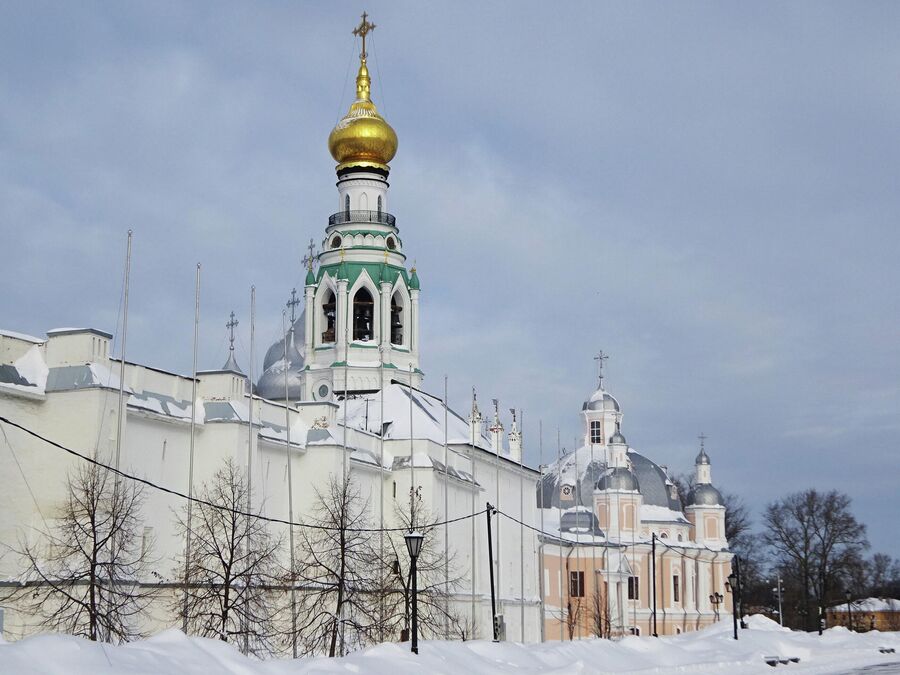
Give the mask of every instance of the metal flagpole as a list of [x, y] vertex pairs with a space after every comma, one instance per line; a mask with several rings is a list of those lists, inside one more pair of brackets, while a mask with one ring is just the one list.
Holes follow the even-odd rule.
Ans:
[[[559, 536], [559, 567], [558, 571], [559, 581], [560, 607], [560, 641], [564, 641], [564, 607], [563, 603], [564, 593], [563, 579], [562, 558], [562, 534], [561, 523], [562, 509], [560, 505]], [[562, 468], [561, 453], [560, 430], [557, 426], [557, 442], [558, 458], [557, 462], [558, 478], [558, 488], [561, 489], [562, 479]]]
[[[254, 384], [253, 377], [254, 355], [255, 325], [255, 285], [251, 285], [250, 330], [249, 367], [248, 365], [249, 379], [248, 433], [247, 470], [247, 502], [246, 555], [250, 556], [250, 527], [252, 508], [252, 459], [254, 435], [253, 430], [253, 408]], [[244, 654], [249, 654], [249, 619], [246, 612], [243, 620], [244, 628], [243, 650]], [[250, 588], [245, 588], [245, 606], [250, 600]], [[248, 576], [248, 586], [250, 581]]]
[[[575, 465], [575, 479], [574, 492], [576, 508], [576, 518], [575, 523], [579, 522], [581, 509], [581, 479], [578, 466], [578, 443], [576, 438], [573, 443], [573, 450]], [[576, 530], [576, 544], [575, 548], [576, 560], [576, 570], [581, 573], [580, 564], [580, 526]], [[580, 640], [580, 612], [575, 618], [574, 624], [575, 632], [575, 638]], [[584, 596], [584, 587], [582, 583], [580, 590], [582, 599]]]
[[384, 539], [384, 486], [385, 480], [384, 457], [384, 434], [385, 430], [384, 419], [384, 391], [385, 387], [384, 374], [384, 346], [379, 344], [380, 372], [380, 450], [379, 464], [380, 468], [379, 538], [381, 569], [380, 573], [379, 614], [379, 629], [380, 641], [384, 642], [384, 618], [385, 572]]
[[[288, 519], [289, 547], [291, 595], [291, 620], [292, 632], [291, 637], [293, 658], [297, 659], [297, 618], [295, 573], [296, 573], [294, 540], [293, 521], [293, 500], [291, 434], [290, 405], [288, 377], [288, 332], [285, 327], [286, 311], [283, 311], [282, 324], [284, 339], [284, 383], [286, 438], [286, 451], [288, 494]], [[292, 304], [292, 312], [290, 332], [293, 336], [294, 309]], [[291, 304], [296, 301], [292, 294]]]
[[[131, 258], [133, 231], [128, 229], [127, 242], [123, 312], [123, 328], [120, 355], [120, 366], [118, 400], [116, 442], [115, 461], [114, 465], [117, 471], [120, 465], [125, 410], [124, 393], [125, 369], [125, 361], [127, 329]], [[110, 559], [115, 560], [117, 556], [117, 539], [114, 535], [110, 541]], [[120, 483], [120, 477], [117, 472], [113, 488], [113, 503], [117, 502]]]
[[544, 511], [546, 507], [545, 500], [543, 452], [542, 420], [539, 420], [539, 465], [540, 525], [541, 534], [538, 539], [539, 565], [539, 575], [540, 609], [540, 640], [542, 644], [545, 640], [545, 603], [546, 589], [544, 583], [544, 543], [543, 539], [544, 525]]
[[[591, 607], [599, 610], [599, 595], [600, 591], [597, 574], [596, 553], [596, 544], [595, 533], [591, 532], [591, 574], [592, 592], [598, 599], [597, 603], [593, 603], [593, 596], [591, 599]], [[594, 440], [591, 436], [590, 424], [588, 426], [588, 439], [590, 442], [590, 451], [591, 455], [589, 469], [587, 473], [593, 489], [594, 485], [593, 479], [594, 475]], [[600, 627], [601, 637], [602, 635], [602, 621], [596, 621]], [[590, 522], [593, 523], [593, 510]]]
[[444, 521], [444, 566], [445, 620], [445, 639], [450, 640], [450, 626], [449, 617], [450, 613], [449, 578], [449, 482], [449, 459], [448, 436], [448, 378], [445, 373], [444, 382]]
[[[475, 518], [471, 518], [471, 558], [470, 563], [471, 585], [471, 630], [474, 638], [476, 630], [477, 611], [476, 604], [476, 527]], [[471, 472], [473, 484], [471, 494], [471, 512], [475, 514], [477, 493], [476, 470], [475, 432], [477, 421], [475, 416], [476, 404], [476, 394], [474, 386], [472, 392], [472, 402], [470, 427], [471, 437]]]
[[188, 497], [186, 519], [186, 533], [185, 552], [182, 630], [186, 635], [188, 631], [188, 602], [189, 568], [191, 556], [193, 482], [195, 445], [195, 432], [197, 412], [197, 360], [200, 314], [200, 288], [201, 266], [199, 262], [196, 267], [195, 297], [194, 333], [193, 342], [191, 412], [189, 450], [188, 485]]
[[[347, 455], [347, 423], [349, 399], [348, 392], [349, 353], [350, 329], [350, 323], [354, 317], [352, 309], [353, 305], [348, 292], [345, 297], [344, 338], [345, 347], [344, 360], [344, 386], [342, 452], [342, 469], [341, 482], [342, 494], [346, 496], [348, 475], [347, 466], [348, 462]], [[343, 601], [338, 608], [339, 620], [339, 655], [343, 656], [345, 652], [345, 626], [344, 622], [345, 610]], [[346, 521], [346, 513], [342, 513], [342, 526]], [[342, 495], [342, 504], [346, 507], [346, 501]], [[341, 254], [343, 261], [343, 248]]]
[[524, 412], [520, 411], [519, 417], [521, 427], [519, 431], [520, 437], [519, 477], [520, 509], [519, 513], [520, 527], [520, 612], [521, 642], [525, 643], [525, 574], [524, 569], [525, 565], [524, 550], [524, 481], [523, 477], [524, 463], [523, 459], [524, 455]]
[[411, 481], [410, 494], [410, 526], [412, 530], [416, 530], [417, 524], [415, 518], [415, 493], [416, 489], [415, 478], [415, 467], [414, 452], [413, 429], [412, 373], [413, 371], [412, 362], [409, 365], [409, 380], [408, 384], [409, 390], [409, 424], [410, 446], [410, 477]]
[[[118, 396], [118, 410], [115, 463], [114, 465], [117, 471], [120, 467], [121, 450], [123, 430], [124, 402], [125, 360], [128, 319], [128, 310], [132, 246], [133, 230], [129, 229], [127, 235], [127, 242], [123, 312], [123, 326], [120, 353], [120, 378]], [[117, 474], [116, 482], [118, 486], [119, 479]]]
[[[496, 581], [498, 612], [502, 616], [504, 613], [502, 603], [502, 596], [501, 573], [502, 569], [501, 560], [501, 519], [499, 516], [496, 520], [496, 539], [497, 543], [496, 564]], [[498, 440], [495, 455], [496, 504], [495, 505], [498, 510], [501, 508], [500, 467], [500, 455], [502, 444], [502, 434], [497, 432]], [[493, 399], [495, 411], [496, 424], [499, 428], [500, 423], [499, 418], [499, 403], [498, 399]]]

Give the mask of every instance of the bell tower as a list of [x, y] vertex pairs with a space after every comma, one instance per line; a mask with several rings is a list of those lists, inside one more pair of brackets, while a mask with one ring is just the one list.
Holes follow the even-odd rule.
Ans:
[[303, 373], [305, 400], [331, 400], [332, 396], [376, 391], [393, 379], [420, 387], [423, 374], [419, 368], [419, 280], [414, 266], [407, 270], [407, 258], [395, 216], [389, 212], [389, 163], [396, 154], [398, 142], [396, 133], [379, 113], [371, 97], [371, 82], [367, 65], [366, 38], [375, 28], [365, 13], [353, 32], [360, 40], [360, 62], [356, 80], [356, 96], [347, 113], [336, 125], [328, 138], [328, 148], [337, 165], [337, 209], [329, 218], [320, 252], [314, 256], [319, 269], [315, 270], [311, 258], [305, 287], [306, 313], [306, 361]]

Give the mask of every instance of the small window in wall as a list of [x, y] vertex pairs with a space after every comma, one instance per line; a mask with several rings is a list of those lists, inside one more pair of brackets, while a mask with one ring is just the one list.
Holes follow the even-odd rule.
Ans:
[[397, 485], [395, 480], [393, 483], [393, 488], [392, 490], [393, 494], [393, 498], [396, 499], [397, 495]]
[[390, 250], [395, 250], [396, 248], [396, 242], [394, 238], [392, 237], [388, 237], [386, 241], [387, 248]]
[[332, 249], [336, 249], [340, 247], [342, 242], [342, 239], [340, 235], [335, 235], [332, 239], [330, 245]]
[[325, 321], [325, 325], [321, 337], [323, 343], [333, 343], [335, 340], [335, 329], [336, 307], [335, 297], [334, 293], [329, 290], [326, 294], [324, 298], [322, 307]]
[[666, 532], [664, 532], [660, 534], [660, 539], [667, 539], [668, 537], [668, 533]]
[[639, 627], [631, 626], [633, 627], [629, 627], [629, 632], [631, 635], [640, 636], [641, 632]]
[[350, 215], [350, 198], [349, 194], [345, 196], [345, 202], [344, 207], [345, 215], [346, 215], [348, 219]]
[[676, 572], [673, 576], [673, 602], [680, 602], [680, 577]]
[[584, 597], [585, 593], [584, 582], [584, 572], [578, 571], [571, 571], [569, 581], [569, 593], [570, 597]]
[[629, 576], [628, 579], [628, 596], [627, 596], [629, 600], [639, 600], [639, 577], [635, 576]]
[[377, 210], [378, 220], [380, 223], [382, 219], [383, 203], [382, 196], [379, 195], [377, 198]]
[[590, 444], [603, 444], [602, 426], [601, 421], [597, 420], [590, 421]]
[[391, 343], [397, 345], [403, 345], [403, 325], [401, 313], [403, 308], [397, 301], [396, 294], [391, 301], [391, 318], [390, 329]]

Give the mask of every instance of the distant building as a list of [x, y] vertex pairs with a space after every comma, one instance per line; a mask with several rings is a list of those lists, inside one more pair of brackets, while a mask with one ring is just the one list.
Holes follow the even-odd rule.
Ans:
[[852, 627], [854, 631], [863, 632], [871, 630], [888, 631], [900, 631], [900, 599], [868, 598], [860, 600], [854, 600], [849, 603], [849, 608], [847, 602], [836, 604], [826, 610], [827, 626], [837, 626]]
[[702, 442], [695, 463], [694, 486], [686, 497], [684, 510], [675, 484], [664, 468], [629, 446], [621, 430], [622, 413], [618, 400], [604, 389], [602, 376], [598, 388], [582, 407], [584, 433], [580, 447], [543, 468], [537, 498], [542, 525], [543, 583], [545, 599], [545, 631], [547, 639], [567, 639], [571, 637], [670, 634], [696, 630], [731, 615], [731, 593], [726, 584], [732, 558], [725, 536], [725, 508], [722, 496], [712, 483], [710, 459]]

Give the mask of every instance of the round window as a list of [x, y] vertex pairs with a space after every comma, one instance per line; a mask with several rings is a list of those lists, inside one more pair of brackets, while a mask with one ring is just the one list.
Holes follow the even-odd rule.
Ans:
[[387, 240], [387, 248], [390, 250], [395, 250], [396, 248], [396, 243], [394, 238], [392, 237], [388, 237]]
[[329, 393], [329, 388], [327, 384], [322, 384], [318, 389], [318, 394], [320, 399], [323, 399], [327, 397]]
[[341, 246], [342, 240], [341, 236], [337, 235], [331, 240], [331, 248], [334, 249], [338, 248]]

